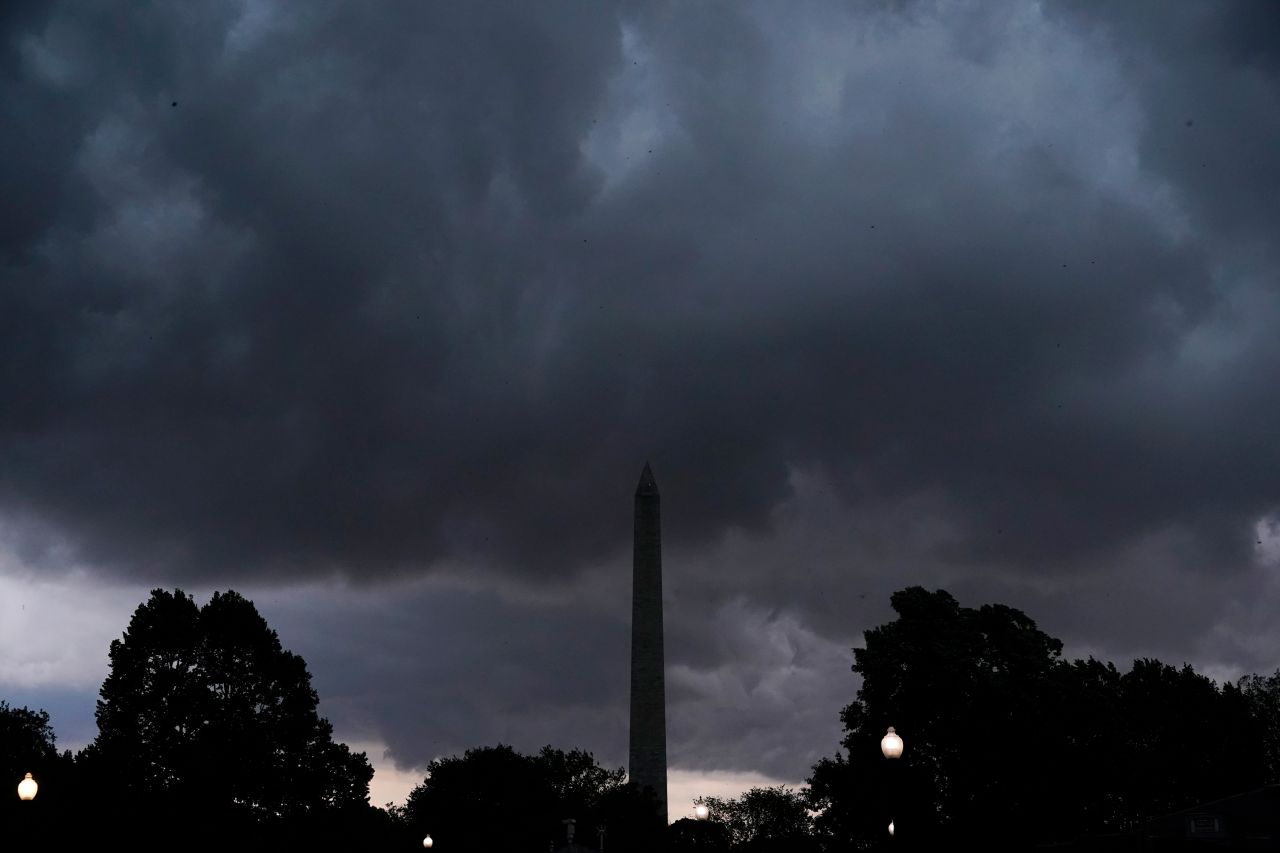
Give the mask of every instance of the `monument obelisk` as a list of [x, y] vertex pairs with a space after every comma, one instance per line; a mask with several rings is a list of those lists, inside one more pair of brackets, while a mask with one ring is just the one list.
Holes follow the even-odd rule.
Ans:
[[667, 803], [667, 777], [660, 514], [659, 491], [650, 467], [646, 462], [635, 493], [634, 511], [632, 628], [630, 702], [629, 776], [640, 789], [651, 788], [657, 798], [665, 824]]

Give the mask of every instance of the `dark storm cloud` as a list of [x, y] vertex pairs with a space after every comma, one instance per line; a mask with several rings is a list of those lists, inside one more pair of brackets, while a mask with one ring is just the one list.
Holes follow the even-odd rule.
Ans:
[[[539, 399], [524, 370], [547, 311], [542, 253], [553, 252], [593, 185], [576, 149], [619, 51], [614, 17], [585, 9], [525, 17], [504, 6], [452, 20], [421, 10], [388, 17], [338, 8], [309, 20], [236, 17], [221, 3], [208, 15], [152, 9], [81, 22], [53, 14], [43, 30], [9, 39], [26, 58], [6, 88], [25, 101], [16, 115], [25, 149], [8, 161], [57, 157], [38, 196], [64, 195], [56, 210], [27, 210], [32, 236], [8, 255], [4, 319], [9, 465], [3, 486], [7, 509], [55, 521], [95, 562], [142, 574], [338, 567], [359, 575], [486, 548], [509, 558], [548, 525], [537, 509], [551, 494], [583, 492], [559, 414]], [[71, 101], [75, 118], [56, 139], [37, 104]]]
[[[364, 731], [384, 739], [403, 763], [423, 765], [437, 755], [460, 753], [468, 747], [505, 741], [527, 751], [563, 741], [570, 731], [582, 747], [595, 750], [614, 766], [625, 763], [627, 672], [618, 662], [626, 659], [629, 641], [625, 623], [593, 611], [558, 603], [510, 602], [479, 590], [407, 588], [391, 602], [381, 595], [348, 596], [340, 600], [304, 595], [305, 606], [286, 600], [265, 603], [264, 610], [316, 673], [315, 685], [325, 700], [326, 710], [349, 731]], [[326, 639], [327, 627], [337, 619], [353, 628], [349, 642], [338, 648]]]
[[[1280, 509], [1279, 337], [1280, 68], [1274, 4], [896, 4], [846, 8], [839, 4], [524, 4], [194, 4], [117, 9], [69, 3], [4, 12], [0, 335], [0, 506], [6, 545], [32, 566], [82, 565], [111, 578], [215, 584], [338, 575], [363, 583], [428, 571], [570, 585], [626, 555], [631, 488], [648, 457], [663, 491], [670, 586], [674, 707], [720, 707], [721, 733], [694, 712], [673, 718], [673, 755], [702, 766], [762, 766], [795, 779], [806, 748], [783, 720], [818, 707], [834, 722], [833, 682], [813, 680], [861, 630], [887, 618], [886, 593], [914, 581], [956, 588], [967, 604], [1007, 600], [1078, 643], [1268, 664], [1260, 645], [1220, 629], [1248, 600], [1274, 600], [1254, 526]], [[595, 658], [577, 679], [594, 698], [536, 715], [615, 734], [617, 687]], [[521, 682], [444, 727], [459, 742], [514, 723], [502, 696], [543, 695]], [[350, 713], [380, 719], [406, 762], [432, 757], [398, 699]], [[442, 705], [434, 684], [464, 682], [404, 661], [386, 679], [422, 690], [410, 707]], [[556, 615], [517, 617], [479, 598], [455, 603], [458, 613], [536, 633]], [[328, 666], [338, 695], [373, 689], [350, 668], [383, 644]], [[580, 630], [605, 638], [625, 622], [625, 589], [619, 595]], [[437, 626], [408, 623], [396, 645], [444, 643]], [[467, 643], [481, 661], [513, 655], [486, 636]], [[785, 691], [761, 681], [764, 661], [793, 675]], [[749, 718], [768, 721], [769, 743], [741, 737]], [[722, 642], [744, 626], [773, 645]], [[1151, 608], [1148, 620], [1124, 619], [1124, 603]]]

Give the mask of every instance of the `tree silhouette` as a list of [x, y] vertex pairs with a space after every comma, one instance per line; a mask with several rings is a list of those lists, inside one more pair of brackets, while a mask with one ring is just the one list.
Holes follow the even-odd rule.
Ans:
[[[846, 814], [838, 807], [818, 821], [821, 829], [870, 840], [885, 836], [891, 819], [901, 839], [933, 835], [945, 828], [949, 834], [981, 836], [992, 821], [1032, 822], [1044, 808], [1035, 782], [1021, 767], [1014, 773], [1006, 744], [1017, 743], [1022, 755], [1043, 753], [1052, 734], [1043, 730], [1039, 704], [1062, 644], [1040, 631], [1024, 613], [1002, 605], [988, 605], [977, 610], [961, 607], [949, 593], [912, 587], [893, 594], [891, 603], [899, 618], [865, 633], [866, 648], [854, 649], [854, 670], [863, 677], [856, 699], [842, 711], [848, 762], [822, 762], [815, 770], [811, 796], [821, 809], [842, 798], [853, 810]], [[905, 758], [890, 763], [880, 755], [879, 741], [890, 724], [910, 743]]]
[[115, 791], [128, 798], [144, 797], [159, 802], [188, 798], [200, 772], [200, 751], [197, 740], [211, 711], [211, 699], [200, 685], [196, 671], [200, 662], [202, 641], [198, 608], [192, 599], [178, 590], [172, 593], [157, 589], [134, 613], [122, 638], [111, 642], [109, 653], [109, 673], [102, 686], [95, 714], [100, 731], [85, 758], [111, 767], [116, 776]]
[[[1062, 662], [1060, 641], [1043, 633], [1026, 614], [1004, 605], [962, 608], [949, 593], [910, 587], [891, 596], [896, 620], [865, 632], [865, 648], [854, 648], [854, 671], [863, 677], [854, 701], [843, 710], [845, 754], [819, 761], [810, 779], [809, 805], [820, 813], [815, 824], [832, 849], [848, 849], [885, 841], [889, 820], [894, 820], [897, 846], [925, 846], [944, 837], [978, 844], [985, 849], [1022, 848], [1034, 841], [1065, 841], [1086, 833], [1111, 833], [1132, 829], [1146, 819], [1255, 786], [1263, 779], [1260, 724], [1253, 708], [1262, 702], [1229, 685], [1222, 688], [1185, 666], [1181, 670], [1153, 660], [1137, 660], [1129, 673], [1095, 660]], [[908, 744], [902, 758], [890, 761], [880, 755], [879, 740], [892, 724]]]
[[284, 827], [321, 823], [328, 812], [365, 812], [372, 769], [363, 753], [352, 754], [344, 744], [333, 742], [331, 725], [317, 713], [318, 698], [302, 658], [285, 650], [251, 602], [233, 591], [218, 593], [201, 609], [184, 592], [157, 590], [135, 612], [122, 638], [112, 642], [109, 653], [110, 669], [97, 702], [98, 737], [84, 753], [84, 763], [100, 785], [113, 791], [114, 808], [144, 808], [149, 817], [171, 813], [243, 836], [278, 837]]
[[52, 767], [59, 759], [56, 747], [56, 738], [47, 712], [43, 710], [34, 710], [24, 707], [11, 707], [8, 702], [0, 700], [0, 778], [4, 785], [9, 785], [11, 780], [14, 787], [28, 771], [38, 778], [42, 771]]
[[1154, 660], [1140, 659], [1120, 680], [1121, 717], [1112, 723], [1121, 762], [1111, 787], [1117, 799], [1126, 805], [1131, 821], [1167, 813], [1254, 787], [1263, 783], [1264, 770], [1261, 750], [1262, 734], [1241, 691], [1228, 683], [1220, 689], [1213, 682], [1184, 665], [1181, 669]]
[[1263, 757], [1265, 781], [1270, 784], [1280, 784], [1280, 668], [1271, 675], [1265, 676], [1254, 674], [1242, 678], [1237, 685], [1249, 706], [1251, 715], [1257, 721], [1260, 731], [1259, 750]]
[[626, 783], [623, 769], [610, 770], [600, 767], [589, 752], [578, 750], [563, 751], [546, 746], [537, 755], [524, 755], [505, 745], [467, 749], [463, 755], [436, 759], [428, 766], [426, 779], [411, 792], [402, 813], [419, 838], [429, 833], [440, 848], [452, 851], [543, 850], [550, 844], [562, 844], [565, 837], [564, 818], [576, 819], [576, 842], [595, 846], [601, 827], [608, 833], [608, 850], [620, 852], [654, 848], [658, 838], [651, 816], [657, 806]]
[[708, 824], [723, 828], [731, 849], [742, 851], [800, 851], [815, 845], [811, 839], [812, 822], [807, 809], [804, 793], [782, 786], [772, 787], [753, 787], [737, 798], [702, 797], [694, 802], [708, 807]]
[[668, 827], [666, 835], [666, 850], [670, 853], [729, 853], [730, 848], [729, 832], [722, 823], [710, 820], [698, 820], [687, 818], [680, 818]]

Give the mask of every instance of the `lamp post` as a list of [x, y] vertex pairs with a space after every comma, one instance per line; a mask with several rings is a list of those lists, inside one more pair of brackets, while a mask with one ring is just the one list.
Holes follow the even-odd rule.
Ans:
[[[881, 752], [887, 760], [896, 760], [901, 758], [904, 746], [902, 738], [896, 732], [894, 727], [890, 726], [880, 743]], [[888, 826], [888, 833], [891, 838], [895, 835], [895, 826], [892, 818]], [[894, 806], [891, 799], [891, 811]], [[890, 789], [892, 797], [892, 784]]]
[[19, 796], [22, 801], [32, 801], [38, 792], [38, 783], [33, 779], [32, 774], [28, 772], [22, 781], [17, 785], [17, 791]]
[[706, 821], [709, 817], [709, 808], [704, 804], [699, 804], [695, 805], [694, 814], [697, 821]]

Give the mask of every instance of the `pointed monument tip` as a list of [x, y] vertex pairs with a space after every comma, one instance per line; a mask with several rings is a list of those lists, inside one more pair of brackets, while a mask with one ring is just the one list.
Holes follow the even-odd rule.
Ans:
[[649, 463], [646, 460], [636, 491], [636, 495], [658, 495], [658, 488]]

